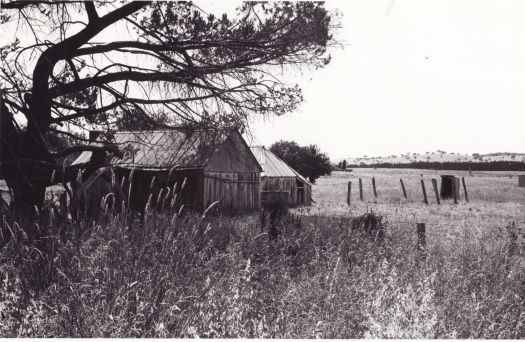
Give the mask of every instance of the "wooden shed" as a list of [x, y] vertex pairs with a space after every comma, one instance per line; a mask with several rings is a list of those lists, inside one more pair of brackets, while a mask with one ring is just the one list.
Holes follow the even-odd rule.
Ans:
[[521, 187], [525, 187], [525, 175], [518, 175], [518, 186]]
[[459, 178], [454, 176], [455, 175], [441, 175], [441, 182], [440, 195], [442, 199], [452, 198], [454, 197], [454, 193], [456, 194], [457, 198], [459, 198], [460, 192], [460, 182]]
[[[131, 192], [129, 207], [133, 210], [142, 212], [151, 194], [153, 199], [157, 199], [161, 190], [166, 194], [169, 188], [170, 198], [177, 194], [177, 203], [196, 211], [203, 211], [213, 202], [220, 201], [220, 207], [226, 211], [246, 211], [260, 208], [260, 173], [262, 168], [239, 132], [235, 129], [218, 131], [201, 129], [177, 128], [177, 129], [158, 131], [123, 131], [115, 133], [114, 142], [124, 154], [121, 158], [115, 156], [106, 161], [114, 170], [118, 182], [125, 184], [124, 189], [129, 194], [129, 178], [132, 173]], [[93, 157], [91, 152], [84, 152], [72, 164], [88, 164]]]
[[285, 200], [291, 206], [311, 205], [311, 184], [303, 176], [270, 151], [263, 147], [250, 147], [253, 153], [261, 166], [263, 170], [261, 174], [261, 203], [264, 204], [279, 200]]

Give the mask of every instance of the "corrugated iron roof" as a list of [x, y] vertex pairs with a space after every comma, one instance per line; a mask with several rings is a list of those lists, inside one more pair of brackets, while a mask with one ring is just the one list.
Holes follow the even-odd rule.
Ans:
[[257, 160], [262, 167], [264, 172], [261, 173], [261, 177], [296, 177], [300, 179], [307, 184], [310, 184], [306, 179], [295, 170], [282, 160], [278, 157], [272, 152], [263, 147], [259, 146], [253, 146], [255, 147], [250, 147]]
[[[162, 131], [143, 131], [117, 132], [114, 137], [114, 142], [125, 156], [121, 158], [114, 156], [109, 160], [110, 164], [121, 167], [147, 169], [169, 169], [176, 166], [180, 168], [197, 168], [204, 167], [215, 152], [233, 131], [225, 131], [196, 129], [174, 129]], [[85, 151], [71, 165], [87, 163], [91, 157], [91, 152]]]

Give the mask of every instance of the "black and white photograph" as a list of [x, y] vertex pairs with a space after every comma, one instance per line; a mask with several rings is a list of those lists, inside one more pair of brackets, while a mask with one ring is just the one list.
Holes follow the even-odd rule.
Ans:
[[350, 339], [525, 339], [525, 0], [361, 0], [283, 1], [202, 0], [191, 1], [73, 0], [0, 0], [0, 338], [123, 338]]

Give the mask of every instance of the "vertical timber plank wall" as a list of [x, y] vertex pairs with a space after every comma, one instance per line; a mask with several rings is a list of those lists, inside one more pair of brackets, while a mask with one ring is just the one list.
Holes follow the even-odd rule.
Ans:
[[204, 176], [205, 191], [204, 194], [204, 210], [212, 203], [220, 200], [223, 210], [250, 210], [259, 208], [259, 178], [258, 173], [231, 173], [211, 172], [207, 171]]
[[210, 204], [216, 201], [220, 201], [222, 209], [233, 211], [258, 209], [260, 206], [259, 198], [260, 194], [260, 169], [255, 158], [248, 147], [239, 134], [236, 133], [229, 136], [214, 154], [206, 166], [204, 174], [204, 183], [211, 184], [210, 188], [206, 187], [206, 189], [213, 189], [205, 191], [203, 204], [205, 208]]
[[282, 198], [282, 194], [286, 193], [287, 195], [285, 197], [289, 205], [293, 206], [297, 205], [297, 186], [295, 177], [261, 177], [261, 189], [260, 194], [261, 198], [261, 202], [266, 203], [272, 202]]

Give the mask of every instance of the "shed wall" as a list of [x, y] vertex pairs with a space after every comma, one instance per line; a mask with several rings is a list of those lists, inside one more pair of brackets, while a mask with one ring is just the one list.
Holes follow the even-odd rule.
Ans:
[[212, 203], [219, 200], [222, 210], [233, 212], [238, 211], [252, 210], [260, 208], [260, 194], [259, 190], [260, 182], [260, 167], [252, 153], [239, 134], [233, 133], [225, 140], [214, 154], [208, 163], [204, 171], [203, 190], [203, 197], [202, 203], [205, 210]]
[[[297, 205], [305, 205], [310, 206], [311, 204], [311, 190], [312, 188], [310, 184], [306, 183], [305, 183], [301, 180], [297, 180], [298, 188], [298, 200]], [[302, 190], [302, 194], [301, 196], [301, 192]]]
[[290, 206], [311, 205], [311, 186], [296, 177], [261, 177], [261, 203], [264, 204], [281, 200], [285, 200]]
[[[169, 171], [163, 171], [135, 170], [133, 177], [129, 207], [135, 211], [143, 211], [151, 194], [154, 201], [153, 207], [156, 207], [159, 194], [161, 189], [168, 187], [170, 188], [169, 197], [166, 202], [169, 203], [173, 197], [174, 184], [177, 183], [175, 190], [175, 194], [177, 194], [177, 207], [184, 204], [185, 208], [202, 212], [203, 174], [203, 169], [187, 169], [185, 170], [177, 170], [172, 173], [168, 181]], [[132, 170], [119, 168], [115, 172], [117, 175], [117, 181], [122, 182], [122, 177], [126, 177], [125, 185], [123, 190], [129, 195], [129, 177]], [[183, 189], [182, 186], [185, 178], [187, 180]], [[153, 178], [156, 179], [151, 187]]]
[[297, 205], [297, 186], [295, 177], [262, 177], [261, 182], [261, 203], [264, 204], [280, 200], [284, 200], [291, 206]]
[[203, 200], [204, 208], [206, 208], [215, 201], [220, 201], [221, 209], [227, 211], [240, 211], [251, 210], [260, 208], [260, 196], [259, 189], [260, 181], [258, 172], [235, 173], [223, 172], [207, 172], [204, 173], [204, 189]]

